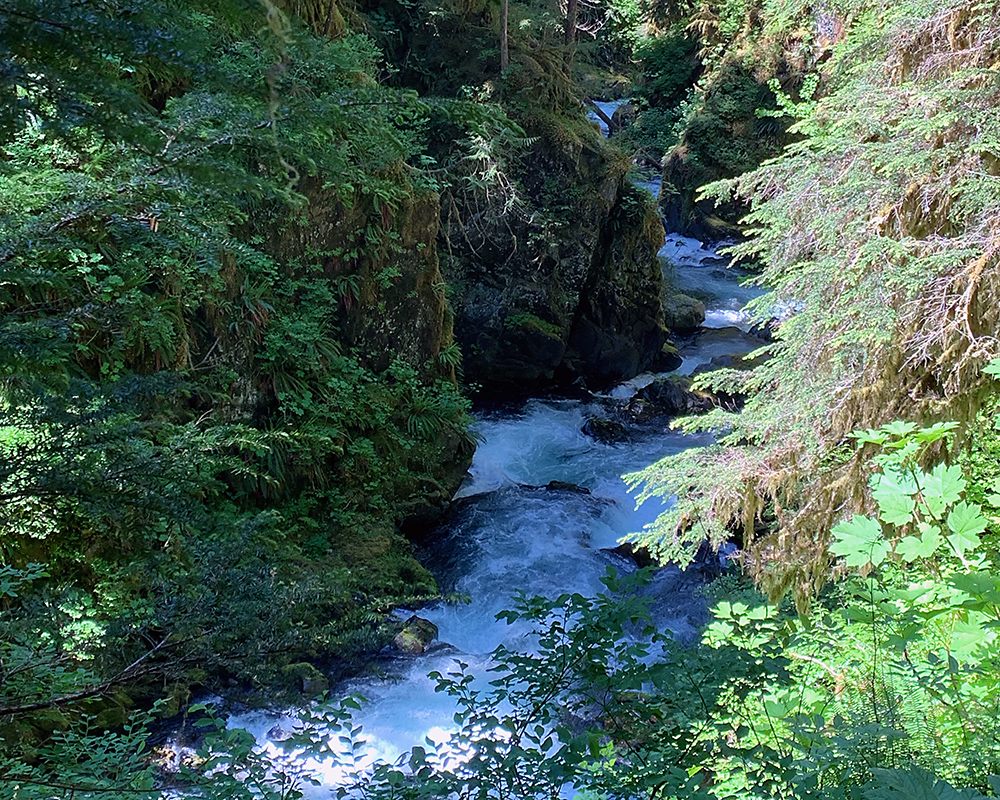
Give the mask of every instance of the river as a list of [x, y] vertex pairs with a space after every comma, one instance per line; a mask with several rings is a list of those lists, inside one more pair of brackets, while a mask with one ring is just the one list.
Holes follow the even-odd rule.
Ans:
[[[631, 427], [627, 443], [602, 443], [581, 432], [588, 418], [613, 416], [615, 402], [620, 403], [657, 376], [645, 375], [616, 388], [606, 396], [589, 399], [531, 399], [516, 407], [478, 412], [476, 427], [481, 440], [467, 477], [457, 495], [451, 522], [433, 537], [436, 543], [425, 559], [445, 592], [466, 596], [468, 602], [441, 603], [418, 611], [439, 628], [438, 640], [423, 656], [399, 656], [386, 665], [391, 677], [356, 681], [344, 691], [368, 699], [354, 721], [362, 726], [362, 745], [351, 753], [319, 760], [300, 755], [300, 766], [313, 774], [319, 785], [309, 789], [308, 797], [330, 797], [329, 790], [345, 783], [354, 770], [394, 761], [415, 745], [445, 742], [454, 727], [455, 700], [435, 690], [436, 682], [427, 676], [434, 670], [448, 672], [459, 658], [480, 676], [490, 667], [490, 653], [500, 644], [517, 647], [526, 630], [496, 620], [497, 613], [509, 607], [515, 590], [552, 597], [565, 592], [597, 593], [609, 565], [624, 573], [635, 569], [633, 562], [612, 550], [622, 537], [639, 531], [665, 509], [664, 501], [649, 501], [638, 508], [622, 476], [645, 467], [666, 456], [711, 442], [711, 435], [689, 436], [671, 430], [665, 422]], [[740, 309], [755, 293], [742, 285], [717, 252], [692, 239], [669, 234], [661, 252], [665, 272], [675, 286], [706, 301], [706, 328], [680, 348], [684, 374], [720, 355], [744, 353], [760, 342], [744, 333], [750, 324]], [[659, 570], [649, 591], [655, 621], [681, 639], [695, 637], [706, 610], [698, 590], [704, 577], [669, 567]], [[262, 748], [278, 753], [283, 734], [294, 727], [294, 714], [254, 712], [232, 716], [228, 725], [249, 730]], [[553, 480], [566, 486], [544, 489]]]

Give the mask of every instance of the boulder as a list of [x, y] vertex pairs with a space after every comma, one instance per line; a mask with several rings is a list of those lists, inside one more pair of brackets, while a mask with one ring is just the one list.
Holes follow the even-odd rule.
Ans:
[[681, 415], [687, 413], [688, 407], [688, 391], [680, 384], [670, 379], [656, 380], [638, 392], [638, 398], [653, 406], [656, 411], [672, 416]]
[[326, 693], [330, 688], [328, 678], [313, 665], [307, 662], [300, 662], [287, 665], [282, 670], [282, 675], [290, 685], [307, 697], [317, 697]]
[[629, 437], [625, 426], [619, 422], [605, 418], [591, 417], [586, 421], [581, 430], [585, 434], [598, 441], [607, 444], [612, 444], [627, 441]]
[[644, 568], [658, 565], [658, 563], [645, 546], [639, 545], [633, 542], [626, 541], [621, 543], [615, 547], [610, 549], [611, 552], [634, 563], [638, 568]]
[[626, 102], [616, 108], [611, 118], [612, 123], [611, 130], [614, 133], [620, 132], [634, 123], [638, 115], [638, 110], [636, 106], [630, 102]]
[[515, 214], [505, 207], [502, 194], [466, 191], [444, 195], [441, 237], [445, 279], [454, 290], [450, 297], [456, 338], [462, 348], [464, 378], [489, 390], [494, 387], [538, 388], [555, 384], [569, 386], [582, 379], [588, 387], [603, 388], [633, 377], [656, 360], [666, 337], [660, 301], [663, 273], [656, 255], [663, 241], [663, 227], [654, 204], [628, 180], [628, 167], [594, 130], [566, 123], [569, 127], [546, 125], [525, 128], [534, 143], [517, 158], [514, 169], [524, 207]]
[[423, 618], [413, 615], [406, 622], [403, 628], [396, 635], [393, 640], [394, 646], [402, 652], [415, 655], [423, 653], [438, 635], [438, 627], [433, 623]]
[[691, 333], [700, 327], [705, 320], [706, 308], [703, 302], [687, 295], [678, 293], [665, 298], [663, 305], [664, 323], [669, 329], [678, 333]]
[[590, 495], [591, 491], [587, 488], [573, 483], [553, 480], [548, 483], [544, 488], [549, 491], [565, 491], [579, 494]]
[[650, 367], [651, 372], [672, 372], [680, 368], [684, 360], [680, 355], [675, 344], [668, 341], [663, 346], [660, 352], [656, 357]]

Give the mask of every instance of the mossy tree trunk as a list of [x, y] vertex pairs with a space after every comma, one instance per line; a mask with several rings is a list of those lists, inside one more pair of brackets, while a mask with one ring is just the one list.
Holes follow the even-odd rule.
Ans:
[[572, 63], [577, 29], [578, 5], [579, 0], [567, 0], [567, 12], [565, 30], [565, 43], [567, 47], [566, 58], [566, 63], [568, 68]]

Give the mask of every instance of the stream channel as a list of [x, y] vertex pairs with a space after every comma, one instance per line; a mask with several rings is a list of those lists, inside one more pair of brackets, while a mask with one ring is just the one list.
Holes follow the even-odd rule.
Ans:
[[[523, 644], [526, 629], [496, 619], [497, 613], [511, 606], [515, 591], [554, 597], [566, 592], [596, 595], [609, 565], [626, 574], [636, 569], [634, 563], [613, 550], [624, 536], [640, 531], [665, 509], [665, 502], [654, 498], [638, 507], [622, 476], [688, 448], [710, 444], [711, 434], [687, 435], [671, 430], [666, 419], [629, 427], [628, 441], [604, 444], [581, 431], [589, 418], [609, 418], [639, 390], [660, 376], [645, 373], [606, 394], [585, 399], [535, 398], [506, 409], [477, 412], [476, 427], [481, 440], [448, 524], [432, 538], [437, 544], [425, 560], [446, 592], [467, 596], [469, 603], [441, 603], [420, 609], [418, 614], [438, 626], [439, 637], [422, 656], [398, 656], [386, 666], [391, 678], [358, 680], [343, 688], [343, 695], [362, 695], [367, 701], [353, 719], [362, 726], [360, 749], [324, 760], [292, 755], [321, 785], [307, 789], [307, 797], [331, 797], [330, 790], [349, 782], [353, 774], [378, 762], [392, 762], [416, 745], [443, 745], [456, 728], [454, 699], [436, 691], [430, 671], [450, 672], [459, 658], [477, 675], [486, 676], [491, 653], [500, 643], [512, 648]], [[740, 285], [740, 277], [717, 252], [692, 239], [670, 233], [660, 253], [666, 276], [678, 290], [704, 300], [707, 310], [704, 327], [678, 349], [684, 361], [677, 371], [685, 375], [717, 356], [745, 354], [762, 342], [746, 333], [750, 322], [740, 310], [759, 291]], [[668, 566], [658, 571], [648, 589], [654, 621], [682, 640], [696, 637], [707, 612], [700, 591], [705, 575]], [[281, 753], [279, 742], [295, 725], [296, 713], [252, 712], [231, 716], [228, 726], [248, 730], [263, 749]], [[555, 480], [563, 488], [544, 488]]]

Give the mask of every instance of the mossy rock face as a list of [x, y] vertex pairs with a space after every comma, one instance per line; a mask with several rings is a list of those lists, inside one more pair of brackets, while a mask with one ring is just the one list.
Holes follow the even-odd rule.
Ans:
[[683, 362], [676, 345], [669, 341], [664, 344], [656, 358], [651, 365], [651, 371], [660, 373], [671, 372], [679, 369]]
[[686, 413], [688, 409], [688, 394], [685, 386], [674, 380], [667, 379], [653, 382], [639, 391], [638, 396], [653, 406], [657, 412], [674, 416]]
[[690, 333], [700, 327], [705, 320], [706, 310], [705, 304], [701, 301], [684, 294], [674, 294], [664, 300], [663, 308], [664, 312], [664, 323], [671, 330], [680, 333]]
[[373, 596], [428, 596], [437, 594], [436, 583], [432, 575], [414, 558], [412, 545], [390, 524], [372, 524], [341, 532], [335, 543], [337, 553], [356, 579]]
[[428, 620], [413, 615], [408, 619], [403, 628], [396, 636], [393, 641], [394, 646], [402, 652], [410, 654], [420, 654], [426, 651], [429, 646], [438, 636], [438, 627]]
[[31, 715], [29, 723], [30, 727], [46, 735], [52, 734], [56, 731], [68, 730], [70, 726], [70, 719], [67, 714], [57, 708], [44, 709]]
[[135, 705], [133, 700], [125, 691], [117, 691], [108, 696], [103, 698], [95, 704], [91, 705], [87, 711], [91, 714], [96, 714], [95, 722], [99, 727], [107, 729], [116, 729], [124, 726], [130, 717], [130, 709]]
[[448, 244], [441, 247], [446, 278], [454, 288], [455, 334], [465, 354], [464, 371], [468, 381], [494, 387], [512, 385], [527, 389], [582, 379], [588, 386], [601, 387], [632, 377], [654, 361], [665, 339], [659, 297], [663, 276], [655, 254], [663, 243], [663, 229], [654, 205], [627, 180], [631, 160], [606, 144], [582, 116], [535, 113], [523, 122], [535, 143], [517, 159], [515, 174], [525, 201], [514, 213], [501, 208], [502, 197], [493, 194], [448, 196], [443, 213], [443, 232]]
[[326, 693], [330, 688], [328, 678], [313, 665], [307, 662], [301, 662], [288, 665], [282, 668], [282, 675], [286, 682], [291, 688], [307, 697], [318, 697]]
[[738, 201], [716, 205], [715, 200], [697, 200], [699, 188], [715, 180], [733, 177], [758, 167], [764, 160], [778, 155], [788, 140], [784, 124], [771, 117], [758, 115], [758, 111], [776, 109], [776, 100], [765, 80], [759, 80], [749, 68], [733, 57], [713, 74], [698, 109], [688, 117], [679, 144], [664, 156], [663, 187], [659, 197], [667, 229], [710, 242], [740, 235], [739, 221], [747, 211], [747, 207]]

